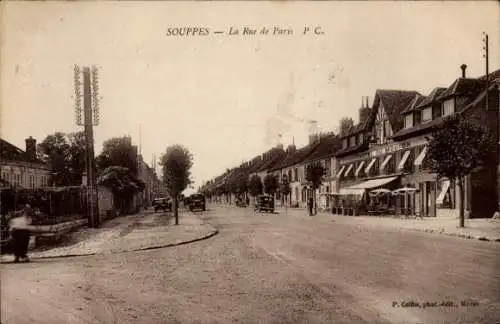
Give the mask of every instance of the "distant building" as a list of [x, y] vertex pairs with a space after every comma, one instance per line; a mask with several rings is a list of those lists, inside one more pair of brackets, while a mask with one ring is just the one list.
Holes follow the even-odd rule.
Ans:
[[48, 187], [51, 174], [51, 167], [36, 157], [36, 139], [30, 137], [26, 139], [26, 150], [24, 151], [3, 139], [0, 139], [0, 154], [1, 187], [33, 188]]

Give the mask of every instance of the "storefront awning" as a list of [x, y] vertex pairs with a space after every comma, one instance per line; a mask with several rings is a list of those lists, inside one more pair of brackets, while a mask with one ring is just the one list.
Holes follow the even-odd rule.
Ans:
[[409, 156], [411, 152], [410, 150], [406, 150], [403, 155], [397, 168], [397, 171], [399, 171], [403, 170], [407, 160], [408, 160]]
[[354, 166], [354, 164], [350, 164], [347, 170], [344, 175], [344, 176], [348, 176], [349, 172], [350, 173]]
[[380, 172], [383, 172], [388, 163], [392, 157], [392, 154], [388, 155], [387, 155], [383, 161], [383, 162], [380, 166]]
[[373, 158], [370, 162], [365, 170], [365, 173], [368, 174], [369, 174], [370, 169], [372, 168], [377, 158]]
[[362, 161], [358, 167], [355, 172], [355, 173], [356, 178], [362, 169], [365, 163], [365, 161]]
[[450, 186], [450, 181], [448, 180], [444, 180], [443, 183], [441, 191], [436, 200], [437, 205], [438, 204], [442, 204], [445, 196], [448, 191]]
[[360, 195], [360, 196], [364, 194], [365, 190], [366, 189], [359, 189], [345, 188], [341, 188], [339, 191], [339, 195]]
[[399, 177], [397, 176], [393, 176], [395, 177], [390, 177], [375, 179], [368, 180], [359, 184], [348, 187], [347, 189], [370, 189], [380, 187], [393, 181], [397, 179]]
[[416, 166], [420, 166], [422, 163], [426, 155], [427, 151], [427, 146], [425, 146], [421, 153], [418, 156], [415, 160], [414, 165]]
[[341, 177], [343, 172], [345, 169], [346, 165], [343, 165], [337, 175], [338, 179], [339, 178]]

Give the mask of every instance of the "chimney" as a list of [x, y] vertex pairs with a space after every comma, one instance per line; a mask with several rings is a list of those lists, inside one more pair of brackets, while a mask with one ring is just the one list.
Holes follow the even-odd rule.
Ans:
[[359, 123], [361, 123], [365, 121], [368, 117], [370, 113], [370, 110], [368, 102], [368, 97], [362, 97], [364, 98], [362, 99], [366, 98], [366, 103], [363, 99], [362, 101], [362, 106], [359, 110]]
[[36, 139], [35, 139], [30, 136], [30, 137], [25, 140], [26, 144], [26, 152], [29, 157], [33, 159], [37, 158], [36, 157]]
[[286, 152], [289, 154], [293, 154], [296, 150], [296, 148], [294, 144], [290, 144], [292, 145], [288, 145]]
[[462, 71], [462, 78], [466, 78], [466, 70], [467, 66], [466, 64], [462, 64], [460, 67]]

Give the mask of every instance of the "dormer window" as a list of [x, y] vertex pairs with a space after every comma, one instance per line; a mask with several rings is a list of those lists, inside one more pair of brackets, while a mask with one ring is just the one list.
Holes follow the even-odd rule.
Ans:
[[354, 147], [356, 144], [356, 138], [355, 136], [351, 136], [350, 139], [350, 144], [349, 142], [350, 147]]
[[358, 136], [358, 143], [361, 143], [359, 144], [363, 143], [363, 133], [360, 133]]
[[406, 128], [410, 128], [413, 127], [413, 114], [411, 113], [405, 116], [405, 123], [404, 127]]
[[348, 146], [348, 139], [346, 138], [344, 138], [342, 143], [344, 144], [342, 145], [345, 150]]
[[455, 111], [455, 103], [453, 98], [443, 102], [442, 109], [442, 116], [447, 116], [453, 114]]
[[432, 120], [432, 107], [429, 107], [422, 110], [422, 117], [421, 122], [423, 123], [428, 122]]

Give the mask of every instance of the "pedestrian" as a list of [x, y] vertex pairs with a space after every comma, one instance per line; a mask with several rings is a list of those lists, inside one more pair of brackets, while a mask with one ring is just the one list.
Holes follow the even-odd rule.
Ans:
[[10, 220], [10, 226], [13, 250], [15, 258], [15, 262], [23, 261], [28, 263], [29, 259], [27, 253], [29, 247], [30, 235], [30, 231], [29, 226], [32, 224], [34, 212], [30, 205], [26, 204], [20, 216], [15, 217]]
[[313, 199], [311, 196], [308, 201], [308, 203], [309, 215], [312, 216], [313, 214]]

